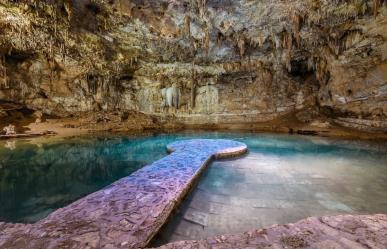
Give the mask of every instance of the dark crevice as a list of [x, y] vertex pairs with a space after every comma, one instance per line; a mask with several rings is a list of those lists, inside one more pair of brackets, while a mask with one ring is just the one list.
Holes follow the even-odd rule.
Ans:
[[303, 79], [307, 79], [306, 78], [314, 73], [313, 69], [310, 69], [308, 65], [308, 61], [306, 60], [291, 60], [291, 67], [290, 71], [288, 71], [291, 76]]
[[93, 3], [89, 3], [85, 5], [86, 9], [90, 11], [94, 14], [96, 15], [102, 12], [101, 11], [101, 10], [99, 6]]
[[119, 80], [120, 81], [129, 81], [133, 80], [133, 76], [131, 75], [124, 75], [120, 77]]
[[33, 58], [34, 56], [34, 54], [30, 53], [13, 51], [13, 52], [10, 53], [5, 55], [5, 63], [9, 65], [17, 65], [22, 63], [28, 60]]

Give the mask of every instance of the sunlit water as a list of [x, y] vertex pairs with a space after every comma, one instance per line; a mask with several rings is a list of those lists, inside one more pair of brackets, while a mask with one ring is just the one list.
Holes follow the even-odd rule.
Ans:
[[189, 195], [177, 213], [163, 229], [156, 240], [159, 243], [183, 239], [196, 239], [218, 234], [238, 232], [273, 224], [293, 222], [309, 216], [344, 213], [387, 213], [387, 144], [335, 140], [322, 138], [280, 135], [237, 133], [196, 133], [143, 136], [137, 137], [120, 135], [108, 136], [91, 136], [51, 141], [47, 140], [21, 140], [0, 142], [0, 221], [15, 222], [34, 222], [46, 216], [53, 211], [103, 187], [166, 155], [165, 145], [173, 141], [190, 138], [232, 138], [246, 143], [250, 151], [248, 155], [239, 159], [213, 162], [200, 178], [197, 186]]

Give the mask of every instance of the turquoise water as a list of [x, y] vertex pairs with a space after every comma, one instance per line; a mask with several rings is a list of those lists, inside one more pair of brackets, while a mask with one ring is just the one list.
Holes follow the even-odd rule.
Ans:
[[[288, 200], [289, 211], [298, 209], [298, 201], [302, 201], [305, 211], [319, 206], [321, 213], [331, 209], [337, 209], [341, 212], [387, 212], [387, 161], [386, 144], [334, 140], [321, 138], [281, 135], [238, 133], [186, 133], [181, 134], [165, 134], [144, 136], [104, 135], [79, 137], [53, 140], [49, 139], [4, 141], [0, 141], [0, 221], [33, 223], [41, 219], [53, 211], [103, 187], [166, 155], [165, 146], [172, 141], [191, 138], [232, 138], [246, 143], [249, 147], [250, 153], [241, 159], [216, 162], [211, 165], [201, 178], [197, 187], [190, 195], [182, 206], [181, 211], [170, 224], [162, 239], [168, 241], [181, 238], [196, 238], [226, 231], [231, 231], [230, 227], [241, 229], [260, 225], [266, 222], [242, 218], [248, 216], [266, 216], [268, 223], [273, 221], [267, 213], [257, 213], [253, 210], [266, 210], [258, 206], [278, 206], [280, 201]], [[213, 215], [210, 210], [224, 208], [225, 216]], [[227, 221], [227, 217], [235, 217], [239, 214], [238, 223]], [[295, 219], [307, 215], [304, 213], [287, 215]], [[237, 203], [246, 203], [244, 212], [238, 213], [241, 208]], [[192, 206], [204, 206], [196, 213]], [[340, 203], [335, 200], [341, 196], [346, 196]], [[222, 206], [210, 206], [216, 202]], [[255, 208], [248, 206], [254, 201]], [[198, 226], [199, 232], [195, 230], [200, 223], [206, 223]]]
[[182, 240], [203, 239], [214, 235], [238, 233], [267, 227], [277, 224], [284, 224], [296, 222], [306, 217], [343, 214], [364, 214], [387, 213], [387, 151], [386, 143], [373, 143], [327, 139], [318, 137], [307, 137], [280, 135], [235, 134], [234, 138], [246, 143], [249, 148], [249, 154], [239, 159], [218, 161], [212, 163], [200, 178], [196, 186], [154, 240], [154, 247], [170, 242]]

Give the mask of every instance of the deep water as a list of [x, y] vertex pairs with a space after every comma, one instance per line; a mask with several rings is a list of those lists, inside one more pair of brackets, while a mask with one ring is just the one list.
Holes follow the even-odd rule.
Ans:
[[[168, 154], [165, 147], [168, 143], [178, 140], [192, 138], [230, 138], [247, 143], [250, 153], [241, 159], [221, 161], [213, 163], [200, 179], [198, 186], [188, 197], [177, 216], [168, 224], [159, 237], [161, 241], [168, 241], [184, 238], [199, 238], [209, 235], [271, 224], [273, 221], [286, 222], [312, 214], [370, 212], [387, 212], [387, 157], [386, 144], [338, 140], [315, 137], [264, 134], [204, 132], [189, 132], [178, 134], [165, 134], [141, 136], [113, 135], [98, 135], [59, 139], [41, 139], [4, 141], [0, 142], [0, 221], [13, 222], [36, 222], [53, 211], [105, 186]], [[317, 212], [310, 212], [311, 208]]]

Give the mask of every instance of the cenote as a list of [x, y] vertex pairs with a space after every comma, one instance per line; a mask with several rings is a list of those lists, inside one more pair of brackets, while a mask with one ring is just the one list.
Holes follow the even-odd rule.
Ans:
[[51, 139], [5, 141], [0, 143], [0, 221], [13, 222], [33, 223], [45, 217], [50, 213], [88, 194], [96, 191], [123, 177], [127, 176], [146, 165], [167, 155], [166, 145], [174, 141], [191, 138], [225, 138], [243, 142], [248, 146], [249, 153], [242, 157], [230, 160], [215, 161], [205, 170], [195, 186], [156, 237], [155, 245], [178, 240], [205, 238], [212, 235], [240, 232], [276, 224], [283, 224], [296, 221], [306, 217], [339, 214], [383, 213], [387, 212], [387, 145], [383, 143], [331, 139], [319, 137], [245, 133], [205, 132], [186, 132], [178, 134], [162, 134], [143, 136], [107, 135], [96, 135], [50, 140]]

